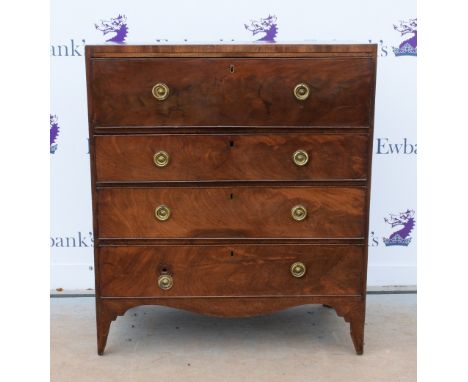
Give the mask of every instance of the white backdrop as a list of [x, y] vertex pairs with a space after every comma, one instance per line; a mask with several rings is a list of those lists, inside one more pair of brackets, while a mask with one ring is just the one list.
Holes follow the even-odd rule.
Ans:
[[[115, 0], [78, 0], [70, 1], [52, 0], [51, 5], [51, 128], [51, 225], [50, 229], [51, 265], [51, 288], [81, 289], [94, 287], [92, 233], [84, 49], [84, 44], [103, 44], [114, 37], [126, 44], [135, 44], [219, 42], [253, 42], [268, 34], [250, 32], [252, 22], [271, 17], [264, 25], [267, 30], [274, 25], [278, 32], [271, 42], [328, 41], [374, 42], [379, 44], [370, 229], [368, 285], [416, 285], [417, 214], [416, 209], [416, 59], [416, 1], [410, 0], [244, 1], [217, 2], [204, 0], [193, 1]], [[103, 28], [113, 25], [117, 31], [104, 34]]]

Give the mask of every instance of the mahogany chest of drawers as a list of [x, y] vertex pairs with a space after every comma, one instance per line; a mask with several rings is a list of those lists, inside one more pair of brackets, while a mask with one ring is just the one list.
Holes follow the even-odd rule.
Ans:
[[351, 335], [357, 354], [363, 353], [366, 288], [367, 251], [376, 61], [376, 45], [249, 44], [230, 45], [86, 46], [86, 57], [95, 253], [96, 301], [98, 354], [103, 354], [111, 322], [134, 306], [156, 304], [219, 316], [249, 316], [268, 313], [303, 304], [323, 304], [331, 307], [350, 324]]

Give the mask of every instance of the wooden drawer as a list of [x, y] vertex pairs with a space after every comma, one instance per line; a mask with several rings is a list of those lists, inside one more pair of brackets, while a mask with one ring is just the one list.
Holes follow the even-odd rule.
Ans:
[[[365, 232], [365, 220], [366, 192], [365, 187], [189, 187], [155, 188], [113, 188], [108, 187], [98, 189], [97, 200], [98, 206], [99, 238], [276, 238], [338, 238], [363, 237]], [[297, 221], [292, 218], [291, 209], [299, 204], [307, 209], [307, 217], [301, 221]], [[170, 216], [168, 220], [160, 221], [156, 219], [155, 209], [162, 204], [170, 209]]]
[[[219, 134], [215, 135], [142, 135], [120, 136], [95, 136], [96, 164], [96, 176], [98, 182], [188, 181], [207, 180], [213, 181], [237, 180], [365, 180], [367, 176], [367, 158], [368, 136], [356, 134], [285, 134], [257, 135], [253, 134], [239, 135]], [[293, 161], [293, 156], [299, 149], [307, 152], [308, 160], [305, 165], [297, 164]], [[154, 161], [155, 153], [162, 153], [163, 157], [168, 159], [157, 166]]]
[[[342, 126], [346, 127], [369, 126], [371, 114], [371, 102], [373, 91], [373, 62], [371, 58], [338, 58], [167, 58], [92, 59], [90, 65], [90, 91], [93, 96], [91, 107], [92, 124], [97, 127], [142, 126], [281, 126]], [[163, 83], [169, 87], [169, 94], [166, 100], [160, 101], [153, 96], [152, 90], [156, 83]], [[294, 96], [294, 88], [304, 82], [309, 88], [309, 97], [301, 101]]]
[[[232, 246], [180, 246], [100, 247], [99, 252], [100, 286], [103, 297], [129, 297], [234, 296], [284, 295], [358, 295], [362, 287], [363, 246], [317, 245], [234, 245]], [[161, 274], [169, 275], [172, 280], [172, 287], [166, 291], [158, 286], [158, 279]], [[297, 262], [304, 264], [306, 271], [302, 277], [294, 277], [291, 272], [291, 265]]]

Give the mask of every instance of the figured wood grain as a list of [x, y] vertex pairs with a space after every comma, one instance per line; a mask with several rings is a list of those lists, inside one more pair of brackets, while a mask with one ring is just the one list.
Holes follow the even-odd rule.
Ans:
[[[131, 58], [123, 60], [111, 59], [94, 60], [90, 63], [92, 76], [90, 84], [93, 95], [93, 124], [100, 127], [137, 126], [236, 126], [242, 125], [255, 126], [368, 126], [372, 89], [372, 60], [363, 58], [329, 59], [307, 59], [179, 58], [174, 59], [166, 58], [144, 59]], [[155, 100], [151, 91], [154, 85], [162, 82], [170, 87], [169, 97], [163, 101]], [[306, 83], [310, 88], [310, 97], [304, 101], [299, 101], [294, 97], [293, 90], [298, 83]], [[233, 64], [234, 72], [229, 69]]]
[[205, 44], [172, 44], [152, 45], [148, 44], [144, 45], [112, 45], [108, 44], [100, 45], [88, 45], [85, 47], [86, 51], [86, 56], [90, 58], [97, 57], [137, 57], [143, 55], [173, 55], [182, 56], [190, 54], [205, 57], [215, 54], [227, 57], [241, 55], [245, 56], [268, 55], [268, 57], [283, 57], [286, 55], [296, 57], [306, 54], [315, 56], [326, 55], [329, 57], [335, 55], [344, 55], [347, 57], [355, 55], [359, 55], [371, 57], [375, 57], [377, 49], [377, 44], [343, 44], [335, 43], [331, 44], [315, 43], [278, 43], [272, 44], [257, 42], [245, 44], [227, 44], [223, 43]]
[[[142, 238], [213, 237], [304, 238], [361, 237], [364, 233], [365, 199], [366, 189], [358, 187], [225, 187], [221, 188], [209, 187], [177, 188], [103, 188], [98, 190], [98, 218], [100, 227], [99, 232], [101, 238], [115, 238], [138, 237]], [[166, 221], [161, 222], [155, 218], [154, 209], [160, 205], [168, 206], [171, 210], [171, 217]], [[291, 216], [291, 208], [297, 205], [302, 205], [307, 208], [308, 216], [302, 221], [294, 221]]]
[[[101, 289], [103, 297], [139, 297], [204, 296], [306, 295], [360, 295], [361, 273], [363, 258], [363, 246], [349, 246], [237, 245], [225, 246], [185, 246], [131, 247], [100, 248]], [[170, 274], [175, 282], [170, 290], [161, 290], [157, 284], [157, 277], [162, 274]], [[290, 272], [290, 266], [296, 262], [302, 262], [307, 268], [306, 274], [300, 278], [293, 277]]]
[[[351, 134], [332, 135], [320, 134], [216, 134], [202, 135], [165, 135], [95, 136], [97, 182], [186, 181], [215, 180], [365, 180], [367, 176], [367, 151], [368, 139], [367, 135]], [[153, 161], [153, 154], [162, 150], [170, 155], [169, 165], [157, 168]], [[299, 149], [306, 151], [309, 156], [308, 164], [298, 167], [293, 161], [293, 153]]]
[[[111, 322], [133, 306], [155, 304], [224, 317], [264, 314], [303, 304], [325, 304], [334, 308], [349, 324], [357, 354], [363, 353], [371, 167], [377, 52], [377, 44], [254, 44], [167, 45], [116, 45], [86, 46], [87, 83], [94, 235], [98, 354], [103, 354]], [[153, 176], [145, 155], [151, 153], [156, 138], [147, 134], [158, 135], [175, 150], [170, 175]], [[286, 284], [282, 290], [278, 283], [285, 277], [283, 265], [298, 257], [315, 264], [316, 277], [305, 284]], [[149, 282], [154, 268], [164, 263], [170, 264], [177, 282], [171, 296], [147, 297], [154, 293], [155, 282]], [[290, 172], [287, 164], [280, 159], [294, 142], [312, 145], [314, 153], [309, 167]], [[182, 205], [185, 218], [178, 214], [154, 231], [154, 196]], [[162, 106], [148, 96], [154, 80], [163, 81], [170, 78], [171, 96]], [[302, 222], [289, 221], [290, 202], [308, 202], [309, 218]], [[312, 83], [311, 97], [305, 102], [296, 101], [291, 91], [296, 81]], [[231, 278], [235, 282], [222, 288], [220, 276], [207, 281], [201, 276], [204, 268]], [[238, 139], [227, 153], [216, 147], [231, 135]], [[272, 276], [260, 270], [258, 284], [252, 283], [252, 269], [268, 269]], [[190, 262], [199, 277], [192, 276], [184, 262]], [[100, 135], [117, 135], [109, 145]], [[235, 248], [234, 255], [223, 256], [227, 248]], [[234, 73], [230, 73], [227, 63], [235, 67]], [[132, 297], [117, 297], [131, 291]], [[234, 156], [239, 167], [229, 162]], [[218, 158], [226, 160], [216, 168]], [[190, 139], [184, 144], [172, 141]], [[310, 137], [321, 134], [324, 140]], [[190, 160], [198, 154], [200, 160]]]

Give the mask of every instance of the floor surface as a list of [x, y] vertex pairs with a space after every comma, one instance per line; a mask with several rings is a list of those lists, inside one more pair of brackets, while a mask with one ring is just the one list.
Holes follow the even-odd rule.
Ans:
[[416, 381], [416, 294], [368, 295], [364, 355], [356, 356], [349, 333], [349, 325], [331, 309], [316, 305], [298, 307], [266, 316], [230, 319], [209, 317], [159, 306], [144, 306], [131, 309], [112, 323], [104, 356], [97, 356], [96, 349], [94, 297], [75, 297], [51, 298], [51, 382], [121, 382], [167, 381], [240, 382], [348, 381], [397, 382]]

